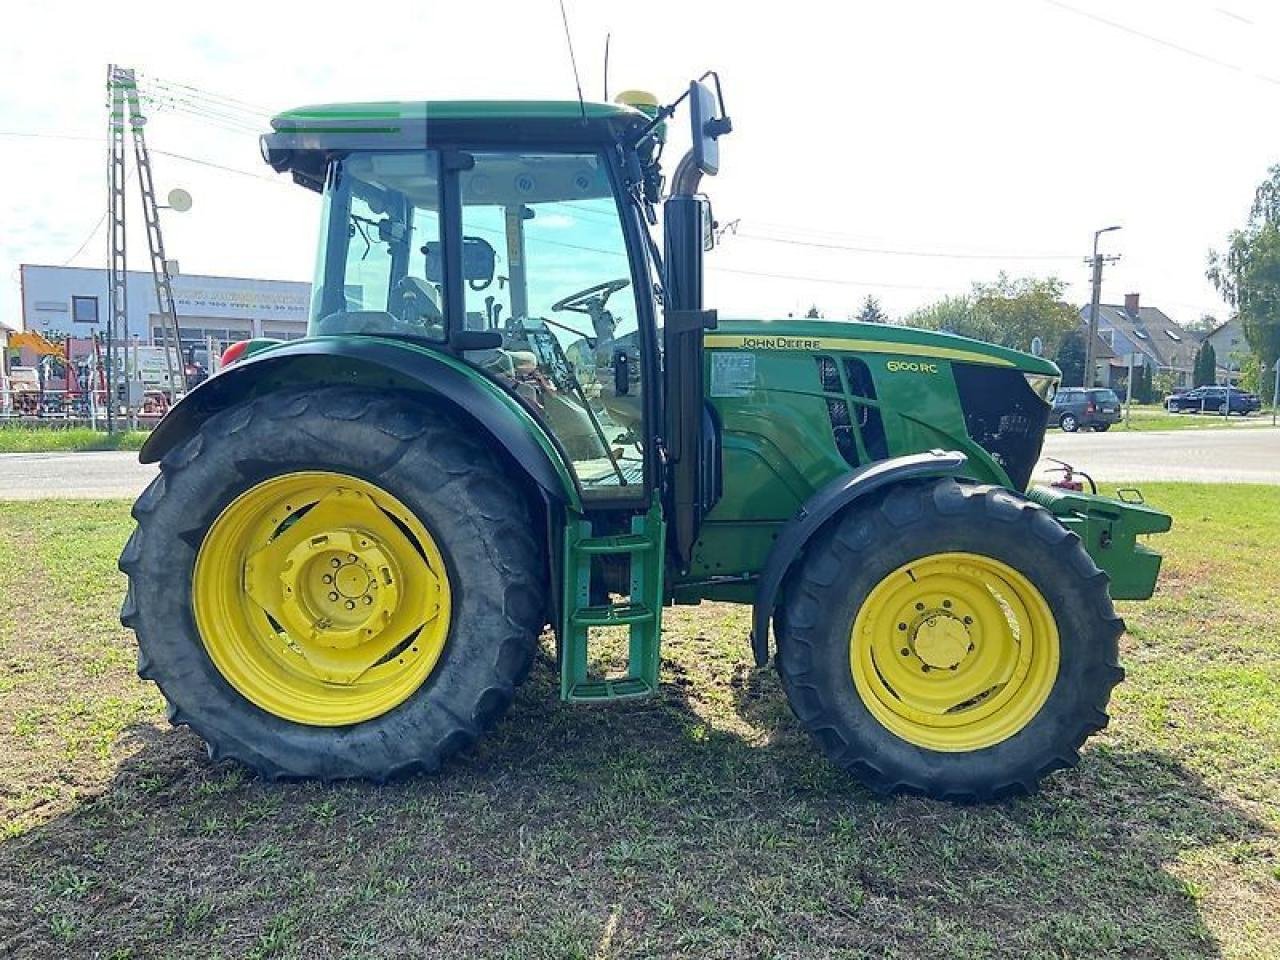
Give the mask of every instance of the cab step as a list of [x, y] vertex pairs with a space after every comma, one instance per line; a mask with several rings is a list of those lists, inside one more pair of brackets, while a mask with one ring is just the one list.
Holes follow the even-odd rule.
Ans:
[[[581, 517], [573, 517], [567, 526], [564, 547], [564, 614], [561, 626], [561, 698], [570, 702], [599, 702], [637, 698], [654, 694], [658, 688], [665, 524], [657, 507], [632, 518], [630, 533], [594, 536], [591, 522]], [[621, 675], [604, 678], [589, 675], [591, 631], [620, 626], [628, 629], [628, 655], [626, 669]], [[625, 601], [605, 604], [591, 604], [592, 559], [604, 556], [628, 556], [630, 597]]]

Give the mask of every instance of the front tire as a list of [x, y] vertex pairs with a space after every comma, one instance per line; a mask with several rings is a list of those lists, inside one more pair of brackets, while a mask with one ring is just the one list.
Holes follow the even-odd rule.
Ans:
[[1033, 791], [1045, 775], [1078, 762], [1078, 750], [1088, 736], [1106, 725], [1110, 690], [1124, 676], [1116, 661], [1123, 624], [1109, 600], [1107, 581], [1078, 541], [1045, 510], [1003, 489], [945, 481], [901, 486], [845, 513], [819, 535], [788, 583], [776, 662], [793, 711], [833, 761], [879, 793], [914, 793], [947, 800], [988, 801]]
[[137, 526], [119, 560], [129, 585], [120, 620], [138, 635], [138, 674], [162, 688], [173, 724], [187, 724], [205, 740], [211, 759], [235, 758], [269, 778], [386, 778], [435, 768], [498, 721], [528, 671], [545, 614], [545, 577], [528, 504], [493, 454], [452, 411], [361, 389], [332, 387], [281, 392], [222, 411], [162, 460], [161, 473], [133, 506]]

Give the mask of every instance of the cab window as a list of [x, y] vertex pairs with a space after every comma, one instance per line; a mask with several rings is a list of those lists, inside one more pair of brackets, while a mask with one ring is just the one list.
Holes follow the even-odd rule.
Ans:
[[313, 287], [309, 334], [314, 335], [360, 334], [409, 336], [437, 341], [445, 339], [441, 278], [438, 267], [441, 232], [439, 208], [438, 154], [429, 152], [356, 152], [332, 169], [325, 193], [324, 228]]
[[502, 333], [501, 347], [468, 353], [468, 359], [500, 378], [538, 410], [569, 456], [587, 496], [600, 497], [637, 492], [643, 480], [643, 410], [637, 302], [620, 214], [604, 159], [596, 154], [549, 153], [545, 154], [476, 153], [473, 167], [460, 175], [466, 327]]

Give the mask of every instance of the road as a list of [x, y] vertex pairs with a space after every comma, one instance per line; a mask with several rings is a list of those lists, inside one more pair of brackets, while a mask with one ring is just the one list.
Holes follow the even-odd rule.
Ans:
[[[1209, 429], [1127, 433], [1114, 430], [1105, 433], [1081, 432], [1069, 435], [1052, 429], [1046, 439], [1043, 455], [1066, 461], [1086, 471], [1097, 480], [1144, 482], [1164, 481], [1280, 483], [1280, 430], [1269, 426], [1244, 429]], [[1042, 462], [1041, 467], [1053, 465]]]
[[[1206, 482], [1246, 482], [1280, 484], [1280, 429], [1262, 428], [1243, 430], [1189, 430], [1162, 432], [1064, 434], [1051, 430], [1046, 441], [1044, 455], [1061, 459], [1089, 472], [1096, 480], [1143, 482], [1163, 480]], [[75, 498], [135, 498], [155, 474], [156, 467], [137, 463], [136, 454], [129, 452], [0, 454], [0, 499]]]

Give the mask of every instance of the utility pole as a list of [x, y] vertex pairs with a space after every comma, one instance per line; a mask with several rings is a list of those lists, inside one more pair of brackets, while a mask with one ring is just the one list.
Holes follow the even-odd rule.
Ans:
[[107, 433], [113, 433], [116, 413], [116, 373], [117, 341], [128, 342], [126, 229], [125, 174], [125, 135], [126, 111], [122, 89], [117, 82], [117, 68], [112, 64], [108, 69], [109, 118], [108, 235], [108, 282], [110, 307], [107, 319], [105, 353], [106, 419]]
[[[116, 360], [121, 357], [120, 371], [125, 382], [125, 406], [128, 423], [133, 421], [132, 398], [129, 394], [129, 340], [127, 305], [127, 273], [125, 211], [125, 133], [127, 128], [132, 138], [159, 316], [162, 342], [170, 391], [176, 401], [178, 391], [186, 392], [185, 367], [181, 357], [181, 341], [168, 264], [165, 254], [152, 172], [144, 134], [146, 119], [140, 107], [135, 72], [131, 69], [110, 65], [108, 75], [109, 101], [109, 248], [108, 267], [111, 307], [107, 328], [108, 432], [114, 429]], [[176, 369], [172, 353], [176, 350], [178, 354]], [[135, 359], [134, 377], [140, 375]]]
[[1120, 259], [1118, 255], [1100, 256], [1098, 248], [1100, 235], [1121, 229], [1117, 224], [1096, 231], [1094, 235], [1092, 256], [1084, 261], [1092, 265], [1092, 292], [1086, 348], [1084, 380], [1082, 386], [1087, 389], [1094, 386], [1096, 377], [1095, 343], [1098, 335], [1098, 317], [1100, 301], [1103, 263], [1115, 262]]

